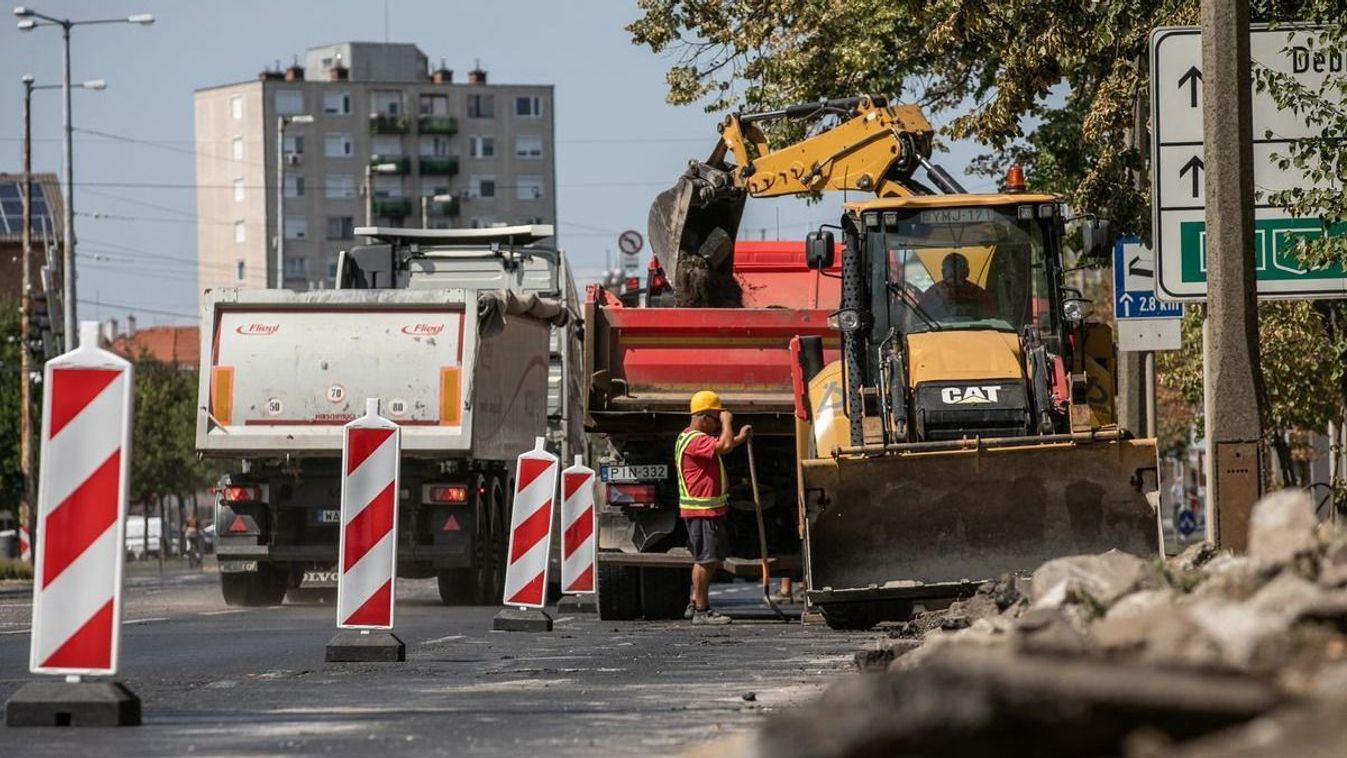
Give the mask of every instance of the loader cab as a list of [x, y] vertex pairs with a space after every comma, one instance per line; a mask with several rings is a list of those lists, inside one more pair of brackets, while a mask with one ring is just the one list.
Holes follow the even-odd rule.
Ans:
[[869, 303], [871, 340], [877, 344], [892, 334], [909, 335], [951, 331], [983, 331], [1017, 335], [1032, 327], [1055, 353], [1061, 338], [1061, 220], [1055, 196], [1021, 194], [1000, 196], [936, 196], [872, 202], [852, 216], [850, 233], [861, 249]]

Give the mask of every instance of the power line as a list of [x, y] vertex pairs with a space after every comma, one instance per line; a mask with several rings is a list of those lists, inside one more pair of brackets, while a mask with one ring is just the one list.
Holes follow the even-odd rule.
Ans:
[[148, 308], [143, 306], [105, 301], [100, 301], [79, 299], [77, 302], [82, 305], [124, 309], [130, 311], [136, 311], [156, 315], [162, 315], [193, 319], [198, 318], [199, 314], [192, 314], [175, 311]]

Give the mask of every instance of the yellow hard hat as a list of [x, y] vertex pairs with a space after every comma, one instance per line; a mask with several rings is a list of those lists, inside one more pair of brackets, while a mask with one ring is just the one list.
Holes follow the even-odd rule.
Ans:
[[692, 396], [690, 404], [690, 413], [693, 415], [704, 412], [713, 411], [720, 411], [724, 410], [723, 406], [719, 397], [714, 391], [704, 390], [696, 393]]

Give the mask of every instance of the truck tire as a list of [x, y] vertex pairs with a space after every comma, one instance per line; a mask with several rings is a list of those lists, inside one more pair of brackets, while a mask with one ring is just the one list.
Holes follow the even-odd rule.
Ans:
[[623, 566], [613, 566], [600, 563], [598, 567], [597, 586], [597, 597], [599, 616], [600, 620], [632, 620], [641, 616], [641, 591], [639, 569]]
[[478, 604], [480, 600], [476, 572], [470, 568], [440, 569], [436, 575], [439, 594], [441, 601], [444, 605], [457, 606]]
[[691, 588], [691, 572], [685, 569], [665, 568], [641, 568], [640, 573], [640, 594], [642, 615], [649, 620], [665, 620], [682, 619], [687, 606]]
[[871, 605], [864, 603], [829, 603], [819, 606], [825, 621], [829, 628], [837, 630], [867, 630], [873, 627], [877, 622]]
[[227, 605], [249, 607], [279, 605], [283, 602], [287, 590], [288, 574], [285, 570], [271, 564], [259, 563], [258, 571], [254, 573], [235, 573], [221, 574], [222, 595]]
[[505, 576], [511, 514], [509, 500], [505, 492], [505, 486], [500, 479], [493, 478], [488, 485], [489, 496], [484, 505], [483, 516], [474, 549], [474, 564], [476, 591], [476, 603], [481, 604], [496, 604], [503, 599], [505, 584]]

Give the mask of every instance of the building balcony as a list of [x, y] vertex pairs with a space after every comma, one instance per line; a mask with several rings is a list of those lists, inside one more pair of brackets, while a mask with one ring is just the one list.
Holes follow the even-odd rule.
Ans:
[[451, 116], [421, 116], [418, 121], [418, 129], [421, 134], [432, 135], [455, 135], [458, 130], [458, 123], [456, 118]]
[[374, 215], [395, 218], [402, 218], [411, 215], [411, 201], [406, 198], [383, 198], [375, 197], [372, 202], [371, 209]]
[[374, 134], [405, 134], [410, 130], [407, 118], [400, 116], [394, 116], [383, 114], [371, 114], [370, 119], [370, 132]]
[[433, 202], [429, 204], [429, 213], [433, 215], [451, 217], [459, 217], [461, 209], [460, 202], [457, 198], [448, 202]]
[[411, 163], [409, 157], [402, 155], [376, 154], [371, 156], [369, 163], [372, 166], [377, 166], [381, 164], [391, 164], [397, 167], [396, 171], [380, 171], [376, 173], [403, 175], [409, 174], [411, 169]]
[[455, 156], [421, 156], [419, 163], [421, 175], [442, 175], [453, 176], [459, 173], [459, 159]]

